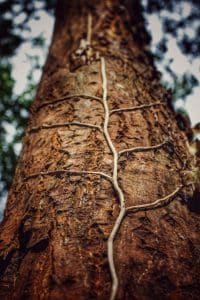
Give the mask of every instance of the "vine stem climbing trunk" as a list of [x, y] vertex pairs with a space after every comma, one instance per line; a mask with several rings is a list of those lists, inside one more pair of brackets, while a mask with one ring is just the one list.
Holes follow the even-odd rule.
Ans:
[[177, 126], [173, 113], [168, 105], [170, 95], [161, 85], [151, 55], [148, 51], [148, 36], [145, 29], [140, 2], [136, 0], [85, 1], [81, 0], [67, 1], [59, 0], [57, 4], [55, 30], [44, 71], [31, 112], [29, 123], [23, 142], [23, 148], [10, 192], [4, 219], [1, 225], [0, 238], [0, 298], [5, 299], [153, 299], [198, 299], [200, 290], [199, 261], [199, 217], [195, 212], [191, 212], [182, 199], [189, 199], [193, 192], [192, 174], [195, 167], [195, 158], [191, 156], [187, 148], [187, 139]]
[[124, 195], [118, 183], [118, 153], [115, 148], [108, 131], [108, 126], [110, 114], [109, 113], [109, 108], [107, 102], [107, 77], [106, 72], [105, 59], [101, 57], [101, 68], [103, 85], [103, 102], [105, 114], [104, 121], [104, 132], [105, 138], [111, 151], [113, 155], [113, 186], [119, 199], [120, 203], [120, 212], [115, 222], [114, 226], [108, 239], [108, 259], [111, 273], [113, 282], [112, 286], [111, 299], [115, 299], [116, 294], [117, 292], [118, 284], [118, 280], [116, 272], [114, 263], [113, 246], [113, 242], [116, 235], [119, 229], [119, 227], [125, 215], [125, 206]]

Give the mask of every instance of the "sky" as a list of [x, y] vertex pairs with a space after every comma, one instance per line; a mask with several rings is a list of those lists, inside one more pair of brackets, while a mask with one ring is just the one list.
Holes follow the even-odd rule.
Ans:
[[[168, 44], [168, 50], [165, 54], [162, 64], [158, 63], [156, 65], [159, 70], [163, 73], [162, 80], [170, 83], [172, 79], [168, 73], [164, 70], [164, 66], [168, 64], [171, 59], [174, 59], [170, 65], [171, 68], [176, 74], [181, 75], [189, 71], [197, 78], [200, 78], [200, 62], [199, 58], [194, 59], [191, 63], [188, 58], [181, 52], [176, 42], [176, 38], [170, 37]], [[200, 88], [199, 86], [193, 89], [193, 93], [187, 97], [185, 102], [183, 99], [177, 99], [175, 107], [178, 108], [184, 108], [188, 113], [190, 117], [192, 125], [193, 126], [199, 122], [200, 122], [200, 106], [199, 102]], [[163, 36], [162, 27], [158, 14], [153, 14], [148, 17], [148, 28], [152, 34], [152, 40], [151, 47], [152, 51], [155, 51], [156, 46]], [[186, 4], [185, 11], [185, 15], [189, 12], [189, 8]], [[171, 13], [169, 17], [172, 17]], [[175, 17], [177, 17], [175, 13]]]
[[[29, 59], [29, 55], [33, 56], [34, 55], [39, 55], [39, 62], [42, 67], [45, 61], [48, 50], [48, 47], [50, 44], [53, 28], [54, 21], [53, 17], [44, 11], [40, 11], [40, 20], [30, 20], [29, 25], [31, 29], [31, 33], [28, 32], [23, 36], [28, 38], [33, 37], [31, 38], [38, 37], [41, 33], [45, 38], [46, 42], [45, 43], [46, 47], [41, 49], [39, 48], [33, 48], [30, 42], [26, 42], [18, 49], [17, 54], [13, 57], [12, 61], [13, 67], [13, 72], [12, 74], [16, 81], [14, 89], [14, 94], [21, 94], [24, 89], [27, 83], [27, 75], [31, 68]], [[34, 81], [39, 83], [40, 78], [41, 74], [41, 70], [35, 70], [33, 74], [34, 76]], [[19, 17], [19, 21], [20, 23], [20, 15]]]

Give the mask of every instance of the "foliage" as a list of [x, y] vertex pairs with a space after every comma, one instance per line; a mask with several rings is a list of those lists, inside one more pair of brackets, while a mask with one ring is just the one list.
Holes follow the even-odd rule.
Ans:
[[13, 79], [11, 74], [12, 68], [11, 64], [7, 61], [0, 63], [0, 86], [2, 87], [0, 91], [0, 97], [1, 101], [0, 106], [0, 113], [1, 117], [0, 124], [0, 160], [1, 170], [0, 168], [1, 176], [1, 192], [6, 189], [8, 189], [11, 182], [13, 172], [15, 167], [18, 154], [18, 149], [20, 145], [21, 139], [24, 133], [24, 130], [28, 116], [28, 108], [31, 102], [34, 95], [35, 89], [35, 85], [32, 84], [32, 77], [30, 73], [29, 78], [29, 83], [25, 91], [18, 97], [13, 96], [14, 79]]
[[198, 85], [198, 80], [193, 75], [189, 74], [183, 74], [183, 76], [179, 78], [180, 77], [175, 77], [174, 79], [174, 83], [173, 96], [174, 100], [178, 99], [182, 99], [182, 100], [186, 99], [187, 96], [192, 93], [192, 89], [196, 86]]
[[31, 66], [31, 70], [27, 76], [28, 82], [23, 92], [19, 95], [14, 95], [14, 86], [15, 82], [12, 76], [12, 67], [11, 58], [16, 54], [16, 50], [25, 42], [30, 42], [33, 47], [45, 48], [45, 37], [42, 35], [34, 37], [31, 37], [31, 29], [29, 26], [29, 21], [33, 19], [40, 19], [39, 12], [45, 10], [52, 14], [55, 6], [55, 0], [48, 0], [44, 1], [40, 0], [35, 1], [27, 0], [13, 0], [5, 1], [6, 0], [0, 2], [0, 9], [1, 13], [0, 22], [0, 96], [1, 101], [0, 104], [0, 160], [0, 193], [2, 197], [10, 186], [15, 167], [21, 146], [21, 139], [24, 133], [25, 127], [28, 117], [28, 109], [32, 100], [33, 100], [36, 88], [33, 78], [34, 70], [41, 68], [38, 56], [27, 55], [27, 59]]
[[[161, 64], [164, 60], [164, 58], [168, 50], [168, 43], [170, 38], [175, 38], [176, 42], [183, 54], [187, 55], [188, 60], [192, 61], [198, 58], [199, 60], [200, 50], [200, 25], [199, 21], [200, 17], [200, 1], [194, 0], [190, 1], [184, 0], [177, 1], [173, 0], [146, 0], [144, 4], [144, 10], [146, 15], [153, 14], [157, 14], [159, 17], [162, 24], [163, 36], [156, 46], [156, 50], [154, 53], [155, 60]], [[187, 96], [192, 93], [194, 87], [199, 83], [198, 79], [187, 70], [188, 72], [178, 76], [171, 67], [174, 58], [167, 62], [164, 68], [167, 73], [169, 74], [172, 79], [172, 83], [170, 84], [173, 94], [173, 100], [175, 101], [179, 99], [185, 100]], [[167, 86], [169, 86], [168, 82]]]
[[[31, 32], [31, 28], [29, 27], [28, 22], [31, 19], [36, 19], [40, 18], [38, 14], [41, 10], [46, 10], [52, 14], [55, 6], [55, 0], [48, 0], [44, 1], [40, 0], [35, 1], [27, 0], [12, 0], [6, 1], [6, 0], [0, 3], [1, 18], [0, 19], [0, 57], [5, 57], [12, 56], [16, 50], [21, 44], [25, 39], [21, 35], [22, 32]], [[38, 38], [33, 42], [38, 44], [43, 43], [41, 39]], [[21, 21], [16, 21], [19, 19]]]

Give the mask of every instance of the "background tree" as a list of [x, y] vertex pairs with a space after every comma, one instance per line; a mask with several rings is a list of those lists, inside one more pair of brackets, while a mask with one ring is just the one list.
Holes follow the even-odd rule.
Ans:
[[[198, 232], [199, 217], [195, 213], [191, 213], [181, 201], [187, 201], [190, 206], [193, 194], [198, 196], [194, 178], [197, 174], [194, 157], [188, 152], [186, 136], [178, 129], [173, 113], [167, 103], [171, 95], [159, 84], [159, 75], [155, 69], [152, 57], [147, 50], [148, 38], [144, 26], [140, 3], [136, 1], [125, 2], [115, 1], [88, 3], [84, 1], [69, 3], [59, 0], [54, 36], [41, 82], [32, 109], [32, 113], [24, 142], [24, 146], [10, 194], [9, 200], [1, 230], [1, 281], [0, 292], [2, 298], [26, 298], [107, 299], [110, 293], [110, 298], [129, 299], [134, 297], [138, 299], [173, 298], [182, 299], [190, 297], [199, 299]], [[187, 276], [183, 275], [187, 269]]]

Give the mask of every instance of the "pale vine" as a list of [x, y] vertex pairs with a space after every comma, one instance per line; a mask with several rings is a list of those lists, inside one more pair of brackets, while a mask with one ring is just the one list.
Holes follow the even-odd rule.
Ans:
[[118, 109], [114, 109], [110, 111], [110, 115], [114, 114], [115, 113], [126, 112], [130, 111], [134, 111], [143, 109], [159, 105], [163, 105], [163, 103], [161, 102], [156, 102], [148, 104], [147, 104], [131, 107], [122, 108]]
[[[105, 58], [101, 56], [100, 61], [102, 83], [102, 90], [103, 94], [102, 98], [90, 95], [76, 94], [78, 95], [69, 95], [58, 98], [51, 101], [47, 101], [40, 104], [36, 109], [36, 111], [46, 106], [51, 105], [70, 99], [75, 98], [96, 100], [100, 102], [104, 109], [104, 119], [103, 126], [85, 123], [73, 122], [58, 124], [44, 124], [30, 128], [28, 132], [31, 134], [40, 130], [51, 129], [60, 127], [77, 126], [86, 127], [99, 130], [104, 136], [106, 142], [113, 156], [113, 163], [112, 176], [99, 171], [82, 170], [84, 171], [64, 170], [57, 170], [37, 173], [29, 175], [24, 179], [26, 180], [33, 179], [39, 176], [57, 176], [62, 174], [75, 175], [96, 175], [105, 178], [111, 182], [120, 204], [120, 212], [114, 224], [111, 232], [108, 238], [107, 245], [107, 250], [108, 262], [112, 279], [112, 287], [110, 295], [110, 300], [115, 300], [117, 295], [119, 285], [119, 281], [116, 270], [114, 258], [114, 242], [121, 225], [127, 214], [159, 208], [169, 204], [183, 187], [183, 185], [179, 186], [171, 193], [162, 198], [158, 199], [151, 203], [137, 205], [126, 207], [124, 194], [118, 182], [118, 163], [119, 157], [125, 153], [149, 151], [156, 150], [161, 148], [168, 143], [168, 141], [164, 141], [156, 145], [136, 147], [124, 149], [117, 151], [114, 145], [108, 130], [110, 116], [115, 113], [127, 112], [132, 111], [141, 110], [159, 105], [164, 105], [164, 103], [158, 102], [131, 107], [109, 110], [108, 101], [108, 96], [106, 67]], [[91, 54], [92, 19], [92, 17], [89, 13], [88, 20], [88, 28], [86, 45], [90, 50], [87, 55]]]
[[[143, 204], [127, 207], [126, 208], [124, 194], [118, 183], [118, 162], [119, 156], [125, 153], [133, 152], [152, 151], [163, 147], [169, 141], [164, 141], [156, 145], [150, 146], [134, 147], [117, 151], [111, 139], [108, 129], [110, 115], [116, 112], [142, 109], [156, 105], [160, 105], [162, 103], [155, 103], [133, 107], [130, 108], [113, 110], [109, 111], [109, 108], [107, 100], [107, 80], [105, 60], [102, 56], [101, 59], [101, 69], [103, 98], [98, 98], [94, 96], [84, 95], [76, 95], [73, 97], [91, 98], [100, 101], [104, 108], [104, 122], [103, 127], [96, 125], [77, 122], [73, 122], [58, 124], [43, 124], [39, 126], [30, 128], [29, 133], [33, 133], [45, 129], [52, 129], [60, 127], [73, 126], [71, 125], [97, 129], [102, 132], [113, 156], [113, 168], [112, 177], [105, 173], [98, 171], [89, 171], [59, 170], [35, 173], [28, 176], [24, 179], [26, 180], [35, 178], [39, 176], [57, 176], [62, 174], [77, 175], [98, 175], [110, 181], [120, 202], [120, 211], [112, 230], [108, 238], [107, 246], [108, 260], [110, 270], [112, 279], [112, 288], [110, 298], [110, 300], [114, 300], [117, 294], [119, 283], [114, 261], [114, 253], [113, 244], [121, 224], [128, 213], [143, 211], [159, 208], [169, 204], [181, 189], [182, 185], [178, 187], [171, 193], [166, 196], [151, 203]], [[46, 105], [52, 104], [66, 99], [65, 97], [49, 102], [43, 103]]]
[[38, 130], [47, 129], [51, 129], [63, 127], [74, 126], [86, 127], [90, 128], [99, 129], [97, 130], [102, 131], [102, 128], [100, 126], [92, 124], [87, 123], [75, 122], [67, 122], [65, 123], [59, 123], [47, 124], [43, 124], [39, 126], [35, 127], [32, 127], [29, 131], [30, 133], [40, 131]]
[[102, 101], [103, 100], [99, 97], [93, 96], [94, 95], [78, 94], [71, 94], [73, 95], [68, 95], [61, 97], [55, 99], [50, 101], [46, 101], [42, 103], [35, 108], [35, 111], [37, 111], [46, 106], [50, 105], [54, 105], [54, 104], [66, 101], [70, 99], [76, 98], [85, 99], [89, 99], [98, 101]]

